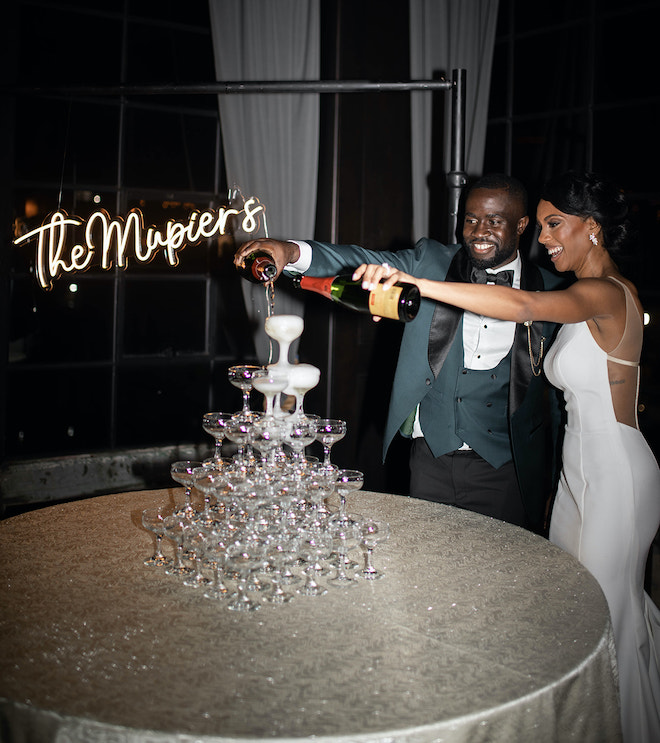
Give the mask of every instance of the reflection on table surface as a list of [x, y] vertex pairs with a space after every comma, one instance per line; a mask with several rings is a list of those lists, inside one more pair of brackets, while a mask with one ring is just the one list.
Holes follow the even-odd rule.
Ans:
[[30, 512], [0, 522], [0, 726], [9, 741], [208, 741], [317, 738], [330, 740], [419, 741], [620, 741], [613, 663], [614, 652], [606, 603], [595, 580], [578, 562], [538, 536], [516, 527], [466, 511], [396, 495], [360, 492], [353, 497], [352, 509], [390, 522], [390, 537], [373, 555], [385, 578], [317, 597], [299, 596], [288, 605], [265, 605], [250, 614], [232, 612], [143, 561], [153, 550], [152, 535], [140, 525], [141, 509], [169, 502], [175, 491], [166, 489], [98, 497]]

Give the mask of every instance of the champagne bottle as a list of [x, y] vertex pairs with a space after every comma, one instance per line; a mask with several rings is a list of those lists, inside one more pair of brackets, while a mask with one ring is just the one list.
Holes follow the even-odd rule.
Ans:
[[240, 275], [252, 282], [257, 283], [263, 283], [268, 282], [275, 278], [277, 271], [276, 265], [271, 255], [263, 251], [256, 251], [246, 256], [241, 267], [236, 267]]
[[350, 274], [330, 277], [317, 277], [298, 274], [292, 277], [295, 286], [318, 293], [342, 305], [358, 311], [378, 316], [407, 322], [414, 319], [420, 307], [420, 292], [414, 284], [398, 282], [385, 292], [380, 285], [371, 291], [363, 290], [361, 280], [353, 281]]

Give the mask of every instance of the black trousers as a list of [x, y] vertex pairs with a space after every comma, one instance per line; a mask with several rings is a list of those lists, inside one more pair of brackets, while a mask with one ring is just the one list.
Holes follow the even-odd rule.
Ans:
[[528, 525], [513, 462], [509, 462], [496, 469], [472, 450], [456, 451], [435, 458], [424, 438], [414, 438], [412, 444], [410, 458], [410, 496], [459, 507], [522, 526]]

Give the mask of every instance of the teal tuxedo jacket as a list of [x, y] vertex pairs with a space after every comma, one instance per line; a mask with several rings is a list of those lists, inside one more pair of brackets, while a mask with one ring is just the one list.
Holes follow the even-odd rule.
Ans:
[[[543, 375], [535, 377], [532, 372], [529, 354], [527, 328], [519, 323], [516, 329], [511, 355], [508, 414], [512, 456], [530, 523], [537, 526], [541, 523], [547, 498], [552, 493], [556, 476], [555, 460], [559, 422], [558, 406], [553, 404], [548, 407], [548, 385]], [[441, 337], [435, 336], [435, 344], [444, 346], [448, 350], [456, 335], [463, 311], [428, 299], [422, 299], [416, 319], [405, 324], [393, 385], [384, 435], [383, 460], [394, 437], [410, 414], [427, 393], [434, 376], [429, 363], [429, 334], [436, 305], [444, 313], [440, 327]], [[336, 245], [312, 241], [312, 262], [307, 274], [318, 276], [328, 276], [346, 272], [363, 263], [386, 263], [409, 274], [435, 280], [468, 280], [459, 276], [467, 270], [467, 256], [460, 245], [446, 245], [424, 237], [413, 248], [394, 252], [369, 250], [355, 245]], [[522, 258], [521, 289], [538, 290], [557, 288], [561, 282], [559, 278]], [[532, 324], [532, 348], [536, 359], [543, 335], [546, 350], [556, 329], [552, 323], [536, 323]]]

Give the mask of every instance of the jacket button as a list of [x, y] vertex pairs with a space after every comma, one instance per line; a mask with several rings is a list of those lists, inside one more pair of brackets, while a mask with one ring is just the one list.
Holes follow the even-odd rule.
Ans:
[[425, 384], [428, 386], [432, 384], [431, 380], [427, 378], [425, 381]]
[[486, 405], [486, 407], [490, 407], [488, 408], [492, 407], [492, 403], [491, 402], [487, 402]]

